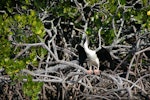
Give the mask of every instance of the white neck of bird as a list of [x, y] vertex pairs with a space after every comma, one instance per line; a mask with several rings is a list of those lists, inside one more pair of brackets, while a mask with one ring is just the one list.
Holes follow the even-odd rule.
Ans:
[[85, 40], [84, 46], [85, 52], [87, 52], [91, 51], [88, 47], [88, 38], [86, 36], [86, 42]]

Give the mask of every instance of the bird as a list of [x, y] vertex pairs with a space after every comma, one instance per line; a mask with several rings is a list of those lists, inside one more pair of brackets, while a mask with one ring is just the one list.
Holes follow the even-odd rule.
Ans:
[[100, 73], [100, 69], [99, 71], [100, 67], [100, 62], [102, 62], [106, 61], [106, 60], [110, 62], [110, 67], [113, 68], [113, 61], [110, 54], [108, 50], [103, 47], [102, 47], [99, 49], [93, 50], [88, 47], [89, 43], [89, 42], [87, 35], [84, 39], [83, 37], [83, 42], [82, 46], [81, 44], [77, 46], [77, 48], [79, 56], [79, 65], [83, 66], [83, 64], [86, 60], [88, 62], [89, 66], [89, 70], [87, 72], [88, 74], [92, 74], [93, 73], [92, 66], [94, 66], [94, 74], [99, 75]]

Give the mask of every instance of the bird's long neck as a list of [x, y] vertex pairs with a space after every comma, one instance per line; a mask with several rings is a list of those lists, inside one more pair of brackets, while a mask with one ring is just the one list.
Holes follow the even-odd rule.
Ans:
[[86, 40], [84, 44], [84, 48], [86, 53], [90, 52], [91, 51], [88, 47], [88, 38], [86, 36]]

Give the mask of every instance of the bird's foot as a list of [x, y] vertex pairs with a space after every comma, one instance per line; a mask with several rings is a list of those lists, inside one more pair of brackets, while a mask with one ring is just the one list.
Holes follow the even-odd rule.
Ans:
[[94, 74], [96, 75], [100, 75], [100, 70], [98, 69], [96, 70], [94, 70]]
[[87, 74], [93, 74], [93, 70], [87, 70]]

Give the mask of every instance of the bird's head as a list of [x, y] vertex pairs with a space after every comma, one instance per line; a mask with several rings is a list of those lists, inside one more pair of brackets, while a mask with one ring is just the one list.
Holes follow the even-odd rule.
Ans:
[[84, 45], [85, 43], [88, 44], [88, 38], [86, 34], [85, 33], [82, 37], [82, 39], [81, 44]]

